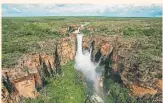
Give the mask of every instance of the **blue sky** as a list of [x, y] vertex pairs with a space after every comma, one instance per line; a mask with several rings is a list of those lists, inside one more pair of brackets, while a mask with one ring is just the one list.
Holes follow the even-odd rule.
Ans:
[[137, 4], [117, 4], [113, 5], [109, 4], [71, 4], [2, 4], [2, 16], [5, 17], [13, 17], [32, 16], [99, 16], [118, 17], [161, 17], [162, 15], [162, 7], [161, 5], [153, 4], [143, 4], [145, 5]]

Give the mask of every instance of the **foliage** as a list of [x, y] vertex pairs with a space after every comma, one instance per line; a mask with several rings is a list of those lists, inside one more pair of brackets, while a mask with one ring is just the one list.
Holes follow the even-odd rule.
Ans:
[[85, 92], [84, 87], [81, 86], [76, 80], [76, 73], [74, 68], [74, 64], [75, 63], [71, 62], [62, 67], [63, 73], [63, 74], [58, 76], [55, 78], [47, 79], [48, 83], [47, 84], [40, 92], [41, 92], [41, 96], [35, 99], [27, 99], [26, 98], [25, 103], [83, 103], [85, 99]]
[[[9, 67], [13, 66], [17, 64], [17, 60], [23, 55], [27, 53], [36, 51], [41, 51], [41, 48], [38, 42], [43, 41], [45, 41], [51, 39], [55, 39], [63, 37], [64, 36], [59, 33], [59, 30], [63, 27], [67, 27], [73, 24], [84, 24], [84, 22], [91, 22], [85, 27], [91, 28], [95, 28], [98, 30], [94, 31], [90, 31], [86, 29], [83, 30], [83, 33], [87, 35], [122, 35], [122, 34], [126, 37], [131, 37], [133, 36], [145, 38], [143, 37], [146, 36], [149, 38], [151, 44], [155, 46], [155, 51], [161, 55], [161, 39], [162, 35], [161, 26], [161, 18], [119, 18], [97, 17], [3, 17], [2, 20], [2, 66], [5, 67]], [[68, 36], [70, 32], [71, 31], [68, 31], [66, 36]]]
[[[96, 17], [38, 17], [16, 18], [9, 18], [3, 17], [2, 20], [2, 67], [10, 67], [16, 65], [20, 57], [27, 53], [40, 51], [39, 52], [43, 51], [39, 43], [43, 41], [49, 41], [52, 39], [59, 39], [63, 37], [58, 31], [63, 27], [67, 27], [72, 24], [84, 24], [84, 22], [91, 22], [85, 27], [90, 28], [96, 28], [96, 31], [90, 31], [85, 28], [83, 31], [84, 34], [89, 35], [124, 35], [125, 39], [129, 39], [133, 38], [136, 42], [134, 47], [135, 51], [133, 55], [134, 58], [138, 58], [137, 62], [138, 61], [141, 63], [140, 68], [145, 68], [146, 71], [150, 69], [150, 71], [158, 71], [162, 49], [162, 22], [161, 18], [118, 18]], [[72, 62], [62, 67], [62, 74], [54, 78], [46, 78], [48, 83], [44, 88], [40, 90], [41, 94], [38, 98], [34, 99], [25, 99], [25, 103], [83, 103], [86, 97], [85, 93], [87, 90], [83, 87], [81, 82], [76, 76], [76, 72], [74, 69]], [[152, 101], [148, 100], [144, 101], [140, 99], [132, 98], [134, 97], [129, 96], [129, 90], [115, 82], [108, 80], [109, 95], [106, 99], [106, 103], [149, 103]], [[158, 73], [156, 78], [162, 78], [162, 75]], [[73, 31], [74, 30], [69, 30], [66, 36]]]

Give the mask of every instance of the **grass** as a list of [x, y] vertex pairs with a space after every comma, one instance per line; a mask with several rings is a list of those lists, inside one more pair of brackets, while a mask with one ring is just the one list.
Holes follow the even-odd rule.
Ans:
[[114, 82], [110, 79], [108, 79], [109, 84], [108, 86], [109, 90], [108, 91], [108, 95], [105, 100], [105, 103], [153, 103], [154, 99], [154, 97], [149, 99], [148, 97], [148, 99], [140, 98], [135, 98], [132, 96], [130, 96], [131, 91], [127, 88], [123, 87], [117, 83]]
[[[88, 92], [85, 87], [83, 87], [82, 83], [80, 78], [77, 77], [77, 73], [75, 70], [74, 66], [74, 62], [70, 62], [62, 67], [62, 75], [57, 76], [54, 78], [47, 78], [47, 85], [40, 90], [40, 96], [34, 99], [25, 99], [24, 98], [23, 103], [84, 103], [84, 102], [86, 98], [86, 92]], [[108, 95], [105, 99], [105, 103], [153, 103], [152, 100], [152, 99], [145, 100], [137, 99], [129, 95], [130, 91], [130, 90], [126, 88], [115, 82], [114, 82], [110, 79], [108, 79]], [[89, 101], [86, 102], [89, 103]]]
[[[150, 40], [150, 44], [151, 44], [156, 48], [158, 48], [154, 51], [159, 52], [159, 56], [161, 56], [160, 50], [161, 44], [161, 33], [162, 35], [161, 26], [161, 18], [118, 18], [96, 17], [3, 17], [2, 20], [2, 67], [11, 67], [17, 64], [17, 60], [24, 54], [36, 51], [41, 51], [41, 48], [38, 42], [47, 40], [52, 39], [58, 39], [63, 37], [64, 36], [59, 33], [59, 30], [63, 27], [67, 27], [72, 24], [84, 24], [84, 22], [89, 22], [91, 23], [86, 26], [89, 28], [97, 28], [97, 31], [89, 31], [85, 29], [83, 32], [86, 35], [119, 35], [123, 34], [125, 37], [129, 37], [129, 38], [133, 36], [137, 37], [141, 37], [145, 36], [149, 38]], [[155, 52], [150, 52], [153, 53]]]
[[[72, 24], [84, 24], [84, 22], [91, 22], [85, 27], [90, 28], [96, 28], [98, 31], [90, 31], [84, 28], [83, 33], [86, 35], [123, 35], [125, 39], [134, 39], [136, 41], [136, 45], [131, 49], [136, 49], [132, 56], [140, 63], [140, 68], [145, 70], [149, 70], [151, 72], [160, 71], [161, 65], [160, 60], [162, 49], [162, 22], [161, 18], [118, 18], [96, 17], [40, 17], [12, 18], [2, 18], [2, 67], [11, 67], [17, 64], [20, 57], [31, 52], [41, 52], [45, 51], [41, 47], [39, 43], [44, 41], [47, 45], [45, 53], [54, 51], [53, 50], [49, 50], [48, 47], [53, 45], [49, 43], [51, 39], [59, 39], [63, 37], [58, 31], [63, 27], [67, 27]], [[55, 78], [47, 79], [48, 84], [44, 88], [40, 90], [41, 96], [35, 99], [25, 99], [25, 103], [83, 103], [86, 97], [85, 93], [87, 90], [82, 86], [80, 81], [76, 78], [76, 73], [73, 66], [73, 62], [72, 62], [62, 67], [63, 71], [63, 76], [61, 75]], [[110, 92], [106, 100], [109, 103], [149, 103], [152, 101], [137, 99], [133, 98], [128, 95], [129, 91], [127, 88], [122, 87], [118, 84], [113, 82], [114, 81], [109, 80], [109, 85], [108, 85]], [[161, 72], [156, 74], [158, 75], [153, 75], [157, 78], [162, 78]], [[141, 72], [142, 74], [142, 78], [147, 76]], [[152, 78], [152, 76], [148, 74], [148, 77]], [[136, 78], [128, 78], [131, 79], [138, 79]]]
[[52, 78], [47, 80], [48, 82], [46, 86], [39, 92], [41, 92], [41, 96], [35, 99], [26, 99], [25, 103], [83, 103], [86, 97], [85, 94], [85, 90], [83, 86], [76, 80], [76, 72], [74, 68], [74, 64], [75, 63], [71, 62], [66, 65], [62, 67], [63, 73], [62, 75], [55, 77], [57, 78]]
[[[22, 56], [22, 55], [27, 53], [32, 52], [35, 50], [40, 51], [40, 48], [38, 44], [39, 41], [43, 41], [50, 38], [61, 38], [62, 36], [62, 35], [58, 33], [58, 29], [62, 27], [60, 26], [64, 24], [63, 22], [56, 21], [58, 22], [52, 22], [49, 20], [48, 22], [40, 20], [41, 19], [13, 19], [5, 18], [1, 20], [3, 24], [2, 29], [2, 51], [2, 59], [3, 63], [2, 65], [3, 67], [7, 67], [14, 66], [17, 62], [16, 60]], [[13, 58], [8, 58], [11, 57]], [[32, 21], [34, 22], [31, 22]]]

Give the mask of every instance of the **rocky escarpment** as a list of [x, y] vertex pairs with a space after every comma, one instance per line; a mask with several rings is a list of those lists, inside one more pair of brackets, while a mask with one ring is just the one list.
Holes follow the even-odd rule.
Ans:
[[[149, 62], [150, 64], [143, 64], [144, 58], [137, 54], [140, 46], [143, 46], [143, 42], [137, 42], [138, 40], [130, 38], [130, 40], [126, 39], [122, 36], [108, 36], [96, 35], [92, 36], [85, 36], [83, 39], [83, 47], [88, 50], [90, 46], [93, 42], [94, 48], [93, 55], [95, 62], [98, 57], [102, 56], [106, 57], [105, 64], [106, 64], [104, 76], [101, 78], [99, 86], [104, 86], [104, 78], [108, 76], [109, 72], [119, 76], [121, 81], [115, 81], [121, 83], [132, 90], [131, 94], [138, 97], [142, 97], [146, 95], [152, 95], [159, 94], [162, 89], [162, 80], [156, 76], [161, 73], [161, 59], [157, 58]], [[76, 50], [76, 36], [73, 32], [69, 37], [65, 37], [59, 40], [49, 40], [48, 42], [44, 41], [39, 43], [40, 47], [50, 51], [50, 53], [46, 52], [32, 53], [26, 55], [21, 58], [19, 64], [12, 68], [3, 68], [2, 72], [2, 78], [3, 84], [2, 93], [3, 91], [2, 99], [4, 103], [11, 103], [16, 101], [21, 103], [21, 97], [32, 98], [39, 96], [38, 90], [43, 87], [46, 83], [45, 78], [48, 78], [56, 76], [62, 73], [61, 66], [65, 64], [74, 59]], [[145, 65], [150, 65], [149, 67], [145, 67]], [[161, 101], [159, 97], [157, 101]], [[108, 64], [111, 63], [111, 66]], [[156, 62], [154, 63], [151, 62]]]

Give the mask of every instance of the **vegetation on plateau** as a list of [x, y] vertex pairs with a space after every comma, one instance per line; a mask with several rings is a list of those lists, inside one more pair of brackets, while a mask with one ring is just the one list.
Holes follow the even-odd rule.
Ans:
[[[59, 39], [65, 36], [58, 31], [62, 28], [67, 27], [73, 24], [83, 24], [86, 22], [90, 23], [85, 27], [90, 28], [96, 28], [92, 31], [87, 29], [82, 30], [85, 35], [116, 35], [121, 36], [123, 35], [125, 39], [136, 39], [138, 43], [135, 47], [136, 51], [133, 56], [134, 58], [139, 57], [138, 61], [142, 64], [142, 68], [149, 71], [155, 71], [156, 67], [157, 67], [160, 60], [162, 49], [161, 51], [162, 45], [162, 22], [161, 18], [119, 18], [97, 17], [26, 17], [22, 18], [12, 17], [3, 17], [2, 20], [2, 68], [10, 67], [14, 66], [22, 56], [31, 52], [41, 52], [45, 51], [40, 47], [40, 42], [44, 41], [48, 41], [52, 39]], [[33, 99], [25, 99], [24, 102], [27, 103], [83, 103], [86, 98], [86, 90], [77, 76], [77, 74], [74, 68], [74, 63], [70, 62], [62, 67], [62, 74], [54, 77], [55, 78], [46, 78], [47, 83], [45, 87], [40, 90], [40, 97]], [[149, 100], [137, 98], [137, 99], [130, 96], [129, 95], [130, 90], [111, 80], [109, 80], [108, 86], [109, 90], [108, 97], [104, 99], [110, 103], [152, 103], [152, 98]], [[158, 74], [156, 78], [162, 78], [162, 74]], [[152, 70], [149, 68], [153, 68]]]

